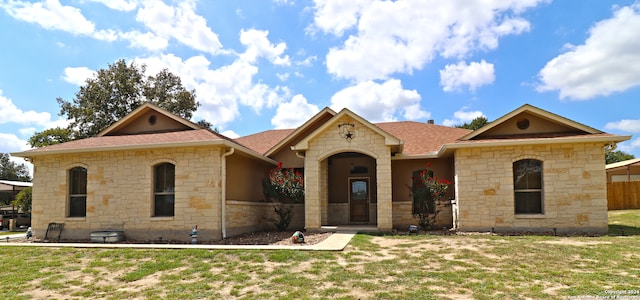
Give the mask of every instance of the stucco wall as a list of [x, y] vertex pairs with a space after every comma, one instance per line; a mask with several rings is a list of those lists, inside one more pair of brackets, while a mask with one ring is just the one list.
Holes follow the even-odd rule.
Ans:
[[276, 167], [269, 163], [242, 155], [237, 150], [235, 153], [226, 157], [227, 161], [226, 165], [227, 175], [226, 181], [227, 183], [226, 196], [227, 200], [252, 201], [263, 201], [264, 197], [262, 189], [262, 182], [269, 169]]
[[[104, 152], [70, 155], [60, 155], [37, 157], [34, 161], [34, 180], [32, 225], [38, 238], [43, 238], [48, 223], [53, 222], [65, 223], [62, 238], [88, 238], [91, 231], [110, 229], [124, 230], [127, 238], [139, 240], [156, 240], [160, 238], [167, 240], [188, 240], [191, 227], [197, 224], [199, 228], [199, 240], [220, 240], [220, 197], [221, 187], [220, 164], [221, 154], [219, 148], [184, 148], [158, 149], [142, 151], [122, 151]], [[163, 162], [175, 163], [175, 217], [152, 217], [153, 189], [153, 166]], [[87, 168], [87, 209], [86, 218], [67, 218], [68, 194], [68, 170], [78, 166]]]
[[[459, 209], [459, 231], [544, 231], [571, 232], [580, 231], [600, 233], [607, 233], [607, 213], [606, 180], [603, 145], [589, 143], [584, 144], [531, 145], [466, 149], [458, 149], [455, 154], [456, 190]], [[537, 159], [543, 161], [543, 215], [514, 215], [514, 199], [512, 163], [521, 159]]]

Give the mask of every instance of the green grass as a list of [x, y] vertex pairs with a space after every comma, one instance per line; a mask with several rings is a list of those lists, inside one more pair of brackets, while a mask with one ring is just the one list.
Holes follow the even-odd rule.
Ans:
[[621, 210], [609, 211], [609, 233], [613, 235], [640, 235], [640, 209], [636, 209], [634, 210]]
[[0, 263], [3, 267], [0, 277], [0, 298], [19, 299], [45, 298], [142, 299], [201, 299], [224, 298], [253, 299], [453, 299], [464, 298], [487, 299], [566, 299], [571, 296], [605, 297], [615, 293], [631, 293], [640, 289], [640, 210], [610, 211], [610, 235], [597, 237], [507, 236], [485, 234], [440, 236], [418, 235], [407, 236], [357, 235], [343, 252], [276, 251], [166, 250], [46, 248], [28, 247], [0, 247]]

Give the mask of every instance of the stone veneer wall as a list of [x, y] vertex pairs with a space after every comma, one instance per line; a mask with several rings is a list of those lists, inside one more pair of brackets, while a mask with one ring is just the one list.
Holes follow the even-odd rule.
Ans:
[[[328, 191], [327, 168], [327, 158], [332, 155], [344, 152], [356, 152], [368, 155], [376, 159], [377, 181], [377, 225], [380, 230], [391, 231], [392, 227], [391, 182], [391, 155], [389, 146], [385, 146], [385, 138], [361, 124], [356, 124], [356, 136], [349, 142], [339, 136], [337, 126], [330, 126], [323, 132], [309, 141], [309, 148], [305, 154], [305, 187], [306, 191], [305, 200], [305, 215], [306, 229], [311, 230], [318, 229], [328, 221]], [[336, 121], [335, 125], [344, 121], [354, 122], [351, 118]]]
[[[400, 231], [407, 231], [409, 225], [419, 225], [412, 213], [412, 201], [393, 201], [393, 224], [394, 228]], [[436, 230], [446, 228], [452, 228], [453, 221], [452, 206], [450, 200], [437, 201], [437, 209], [440, 211], [436, 217], [435, 224], [432, 228]]]
[[[37, 238], [43, 238], [48, 223], [53, 222], [66, 223], [61, 238], [74, 239], [87, 239], [91, 231], [111, 229], [123, 230], [127, 239], [142, 240], [190, 240], [189, 234], [192, 226], [198, 224], [200, 241], [221, 239], [220, 208], [221, 180], [220, 171], [221, 153], [219, 148], [208, 147], [159, 149], [140, 151], [118, 151], [63, 155], [42, 156], [34, 158], [34, 179], [32, 224]], [[153, 189], [153, 166], [165, 162], [175, 163], [175, 217], [152, 217]], [[79, 166], [87, 168], [87, 210], [86, 217], [78, 218], [68, 218], [68, 173], [70, 169]]]
[[[607, 211], [606, 178], [603, 145], [595, 143], [574, 144], [532, 145], [460, 149], [455, 151], [456, 187], [456, 197], [459, 206], [458, 229], [464, 231], [542, 231], [551, 232], [556, 228], [558, 232], [584, 232], [607, 233]], [[514, 199], [512, 163], [521, 159], [537, 159], [543, 161], [543, 215], [514, 215]]]
[[[278, 218], [273, 210], [275, 204], [267, 202], [255, 202], [243, 201], [227, 200], [226, 213], [227, 211], [227, 235], [228, 237], [244, 233], [251, 232], [269, 230], [275, 230], [275, 225], [264, 218]], [[290, 204], [293, 211], [293, 217], [289, 227], [291, 231], [304, 229], [304, 204]]]

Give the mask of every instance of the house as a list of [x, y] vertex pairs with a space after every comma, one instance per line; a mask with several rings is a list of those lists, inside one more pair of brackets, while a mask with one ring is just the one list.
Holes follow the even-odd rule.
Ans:
[[640, 209], [640, 158], [636, 158], [606, 165], [607, 183], [607, 189], [608, 209], [611, 210], [636, 209]]
[[609, 183], [614, 182], [635, 181], [640, 180], [640, 158], [636, 158], [606, 165], [607, 181]]
[[416, 222], [412, 215], [413, 202], [409, 192], [413, 175], [428, 163], [435, 176], [452, 181], [450, 201], [441, 202], [437, 225], [463, 231], [543, 231], [603, 233], [607, 231], [607, 201], [604, 150], [631, 137], [608, 134], [530, 105], [524, 105], [476, 131], [409, 121], [374, 124], [347, 109], [338, 112], [325, 108], [298, 128], [286, 130], [270, 130], [231, 140], [150, 104], [145, 104], [94, 137], [11, 154], [29, 159], [34, 165], [33, 198], [33, 225], [37, 238], [42, 236], [49, 222], [65, 223], [64, 238], [87, 238], [93, 230], [122, 229], [130, 240], [188, 240], [191, 228], [198, 224], [200, 240], [216, 240], [240, 233], [273, 228], [264, 218], [273, 214], [273, 204], [263, 201], [261, 182], [267, 172], [279, 163], [305, 173], [305, 203], [295, 205], [292, 227], [319, 230], [328, 225], [368, 225], [381, 231], [404, 230]]

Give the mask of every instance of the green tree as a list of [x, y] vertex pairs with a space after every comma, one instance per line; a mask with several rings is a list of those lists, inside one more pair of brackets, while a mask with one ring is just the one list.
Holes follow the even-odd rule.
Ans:
[[29, 171], [25, 164], [18, 164], [10, 160], [10, 155], [7, 153], [0, 153], [0, 180], [22, 181], [26, 182], [30, 182], [31, 178], [29, 174]]
[[618, 151], [609, 151], [605, 153], [605, 158], [606, 164], [609, 164], [627, 160], [636, 158], [633, 155], [620, 150], [616, 150]]
[[276, 226], [277, 229], [283, 231], [287, 229], [292, 219], [293, 215], [291, 204], [304, 201], [304, 177], [302, 173], [291, 168], [283, 168], [280, 161], [276, 168], [271, 169], [263, 180], [262, 186], [265, 199], [275, 203], [274, 210], [277, 218], [264, 218]]
[[[59, 115], [67, 117], [71, 122], [68, 128], [71, 139], [80, 139], [94, 136], [138, 107], [146, 102], [150, 102], [175, 114], [190, 120], [199, 103], [195, 100], [195, 90], [188, 91], [182, 84], [180, 78], [165, 69], [152, 76], [145, 77], [146, 65], [138, 65], [133, 62], [127, 64], [125, 60], [121, 59], [103, 69], [98, 70], [95, 76], [86, 80], [85, 85], [80, 87], [71, 102], [57, 97], [57, 101], [61, 108]], [[57, 141], [56, 136], [52, 138], [42, 136], [35, 138], [35, 142], [42, 141]]]
[[489, 124], [488, 120], [487, 118], [483, 116], [479, 116], [471, 121], [470, 123], [465, 123], [461, 125], [456, 125], [455, 127], [459, 128], [463, 128], [467, 129], [476, 130], [488, 124]]
[[32, 187], [28, 187], [26, 188], [25, 188], [17, 194], [15, 200], [13, 200], [11, 204], [17, 208], [20, 211], [24, 213], [30, 214], [31, 213], [32, 205]]
[[[0, 180], [21, 181], [27, 182], [31, 181], [29, 171], [25, 164], [18, 164], [10, 160], [10, 155], [6, 153], [0, 153]], [[0, 193], [0, 204], [6, 205], [10, 203], [13, 199], [14, 194], [10, 193]]]
[[45, 146], [67, 142], [73, 140], [73, 132], [68, 128], [55, 127], [57, 128], [46, 129], [46, 130], [40, 132], [36, 132], [33, 136], [29, 138], [28, 143], [31, 147], [36, 147], [36, 148]]

